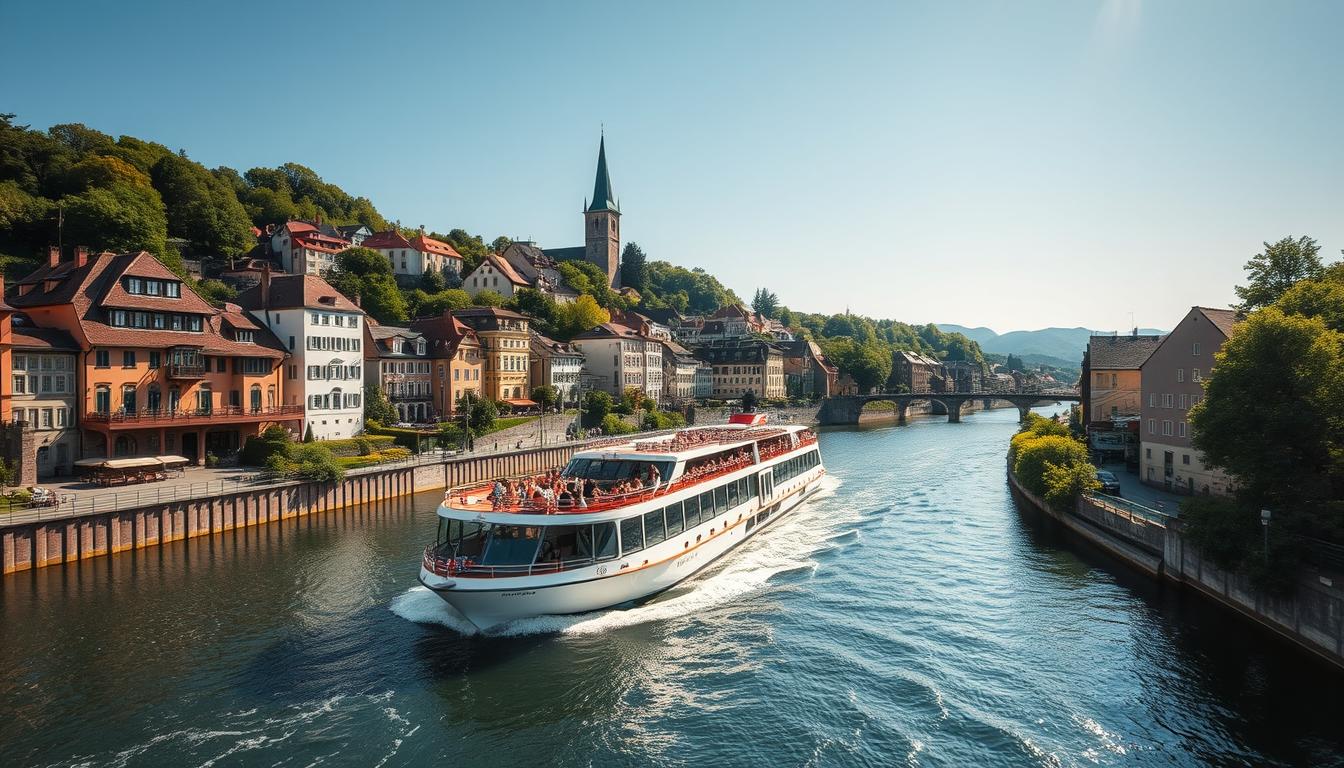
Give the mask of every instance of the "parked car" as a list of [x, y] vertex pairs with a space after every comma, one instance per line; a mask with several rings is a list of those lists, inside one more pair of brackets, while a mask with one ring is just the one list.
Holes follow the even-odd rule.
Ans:
[[1109, 471], [1105, 470], [1098, 470], [1096, 473], [1096, 479], [1101, 485], [1101, 492], [1115, 496], [1122, 496], [1119, 482], [1116, 476]]

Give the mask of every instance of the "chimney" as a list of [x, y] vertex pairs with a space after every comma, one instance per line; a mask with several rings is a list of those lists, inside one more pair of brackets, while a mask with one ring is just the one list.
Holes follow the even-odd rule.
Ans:
[[269, 308], [269, 299], [271, 278], [270, 271], [270, 262], [264, 262], [259, 285], [260, 308], [264, 311]]
[[76, 246], [75, 251], [75, 262], [76, 268], [82, 267], [87, 263], [89, 254], [87, 246]]
[[57, 266], [61, 259], [61, 250], [59, 246], [51, 245], [48, 248], [48, 265], [53, 268]]
[[1132, 338], [1138, 339], [1139, 331], [1137, 327], [1137, 326], [1132, 329]]
[[359, 293], [355, 293], [353, 297], [353, 302], [356, 307], [361, 307], [361, 297]]

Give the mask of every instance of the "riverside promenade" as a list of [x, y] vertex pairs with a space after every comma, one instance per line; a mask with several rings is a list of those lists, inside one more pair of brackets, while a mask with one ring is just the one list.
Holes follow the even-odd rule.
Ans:
[[[564, 465], [574, 452], [609, 439], [565, 441], [561, 433], [557, 441], [537, 439], [519, 450], [520, 437], [495, 449], [493, 439], [477, 441], [478, 450], [468, 453], [422, 453], [406, 460], [346, 471], [344, 479], [333, 483], [316, 483], [245, 472], [175, 485], [77, 495], [55, 507], [20, 510], [0, 516], [0, 563], [5, 574], [150, 547], [169, 542], [342, 509], [493, 478], [522, 475]], [[622, 436], [634, 439], [665, 434], [667, 430]]]
[[1246, 575], [1223, 570], [1209, 560], [1183, 536], [1181, 520], [1174, 516], [1124, 499], [1098, 494], [1083, 495], [1069, 511], [1057, 511], [1023, 487], [1009, 468], [1007, 476], [1011, 491], [1019, 505], [1056, 521], [1078, 537], [1134, 569], [1155, 579], [1176, 583], [1201, 596], [1234, 611], [1314, 655], [1344, 669], [1344, 551], [1331, 547], [1316, 554], [1318, 562], [1301, 570], [1294, 593], [1287, 595], [1271, 594], [1254, 586]]

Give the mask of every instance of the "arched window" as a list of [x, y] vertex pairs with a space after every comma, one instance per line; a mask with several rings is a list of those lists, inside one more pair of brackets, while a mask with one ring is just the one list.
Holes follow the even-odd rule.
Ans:
[[110, 387], [105, 384], [96, 385], [95, 392], [95, 412], [102, 414], [106, 414], [110, 412]]
[[273, 409], [276, 407], [276, 389], [274, 385], [270, 385], [267, 390], [267, 409]]
[[127, 384], [122, 386], [122, 412], [133, 415], [136, 411], [136, 387], [132, 384]]
[[260, 411], [262, 407], [262, 395], [260, 385], [254, 383], [250, 390], [250, 406], [253, 413], [256, 413]]
[[211, 388], [207, 385], [202, 385], [198, 391], [197, 404], [198, 411], [202, 414], [211, 414], [213, 410], [213, 393]]
[[161, 388], [156, 382], [148, 387], [147, 398], [147, 410], [153, 413], [157, 413], [161, 407]]

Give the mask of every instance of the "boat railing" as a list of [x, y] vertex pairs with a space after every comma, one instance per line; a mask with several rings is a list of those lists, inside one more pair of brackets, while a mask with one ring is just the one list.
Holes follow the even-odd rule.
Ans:
[[[679, 478], [674, 482], [617, 494], [604, 493], [598, 496], [585, 498], [581, 504], [578, 500], [569, 501], [553, 498], [520, 498], [515, 494], [506, 494], [501, 500], [494, 497], [494, 484], [489, 482], [456, 487], [444, 493], [444, 503], [452, 508], [483, 512], [547, 515], [556, 514], [582, 514], [622, 508], [688, 488], [743, 469], [753, 465], [749, 456], [744, 460], [730, 462], [710, 472], [701, 472]], [[512, 481], [533, 479], [532, 474], [508, 479]], [[581, 484], [580, 478], [561, 478]]]
[[634, 451], [641, 453], [670, 453], [699, 447], [740, 443], [786, 435], [788, 431], [782, 428], [742, 429], [711, 428], [690, 430], [674, 433], [669, 440], [636, 442], [633, 446]]
[[434, 544], [425, 548], [423, 563], [425, 569], [441, 577], [487, 578], [552, 574], [589, 566], [599, 561], [595, 557], [577, 558], [517, 565], [486, 565], [474, 562], [470, 557], [448, 557], [440, 553]]

